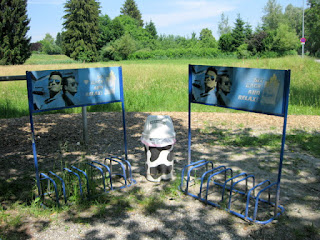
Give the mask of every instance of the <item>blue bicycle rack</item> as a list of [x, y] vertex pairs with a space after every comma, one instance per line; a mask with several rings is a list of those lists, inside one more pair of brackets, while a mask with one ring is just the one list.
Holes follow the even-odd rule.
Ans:
[[[266, 224], [271, 222], [282, 214], [285, 209], [279, 204], [280, 196], [280, 184], [284, 151], [289, 97], [290, 74], [290, 70], [275, 70], [242, 68], [220, 67], [196, 65], [189, 65], [189, 89], [188, 144], [188, 163], [183, 169], [181, 175], [181, 182], [179, 187], [182, 192], [204, 203], [221, 208], [239, 217], [251, 222], [262, 224]], [[244, 172], [235, 174], [233, 170], [225, 165], [217, 166], [211, 161], [205, 160], [191, 161], [191, 103], [222, 107], [271, 115], [280, 116], [284, 118], [279, 167], [277, 181], [273, 182], [267, 180], [257, 183], [255, 175]], [[230, 88], [225, 96], [221, 96], [221, 85], [223, 81]], [[215, 88], [209, 89], [213, 84], [207, 85], [208, 77], [216, 84]], [[256, 94], [256, 96], [250, 96], [250, 94]]]
[[[91, 161], [86, 163], [89, 169], [82, 170], [74, 166], [67, 168], [63, 168], [63, 172], [59, 175], [50, 171], [48, 174], [40, 173], [40, 183], [47, 183], [45, 187], [41, 184], [40, 191], [41, 189], [41, 198], [43, 199], [47, 196], [51, 196], [59, 207], [61, 204], [59, 199], [63, 197], [65, 205], [70, 195], [67, 193], [73, 190], [71, 188], [77, 185], [81, 199], [88, 198], [92, 198], [91, 191], [98, 189], [91, 189], [92, 187], [96, 187], [102, 192], [108, 192], [129, 187], [137, 182], [132, 177], [131, 162], [119, 157], [114, 156], [105, 158], [104, 163], [101, 163], [97, 161]], [[109, 160], [109, 166], [105, 163]], [[66, 188], [66, 182], [68, 182], [68, 188]], [[69, 183], [73, 181], [73, 185]], [[116, 171], [120, 169], [120, 172]], [[120, 178], [123, 181], [119, 181]], [[85, 187], [86, 191], [83, 191]]]
[[[246, 220], [255, 222], [265, 224], [270, 222], [284, 212], [284, 208], [278, 204], [278, 208], [272, 217], [266, 220], [257, 220], [259, 205], [268, 205], [266, 206], [260, 206], [260, 208], [267, 209], [261, 214], [270, 214], [270, 207], [276, 207], [275, 203], [271, 201], [271, 195], [270, 191], [272, 187], [277, 188], [276, 183], [272, 183], [268, 180], [267, 180], [255, 185], [255, 176], [243, 172], [234, 176], [232, 169], [225, 166], [212, 167], [213, 163], [210, 161], [201, 160], [187, 165], [183, 168], [181, 177], [180, 190], [186, 194], [205, 203], [213, 206], [222, 208], [231, 213]], [[242, 201], [242, 209], [236, 210], [231, 206], [237, 202]], [[260, 196], [266, 191], [268, 191], [267, 199], [262, 199]], [[218, 175], [222, 175], [222, 179], [220, 182], [215, 179]], [[251, 187], [248, 189], [248, 181], [251, 181]], [[215, 194], [215, 198], [211, 199], [208, 197]], [[245, 186], [238, 187], [243, 181]], [[260, 189], [260, 190], [255, 196], [255, 190]], [[205, 168], [204, 170], [200, 168]], [[235, 200], [236, 197], [239, 198]]]
[[[80, 195], [80, 199], [91, 198], [97, 194], [124, 188], [129, 187], [137, 182], [132, 177], [131, 165], [127, 158], [127, 146], [124, 103], [122, 76], [122, 67], [110, 67], [107, 68], [71, 69], [26, 72], [26, 76], [20, 76], [27, 80], [30, 120], [35, 171], [39, 196], [44, 200], [48, 195], [59, 207], [63, 200], [65, 205], [72, 197]], [[33, 117], [33, 113], [76, 107], [82, 107], [84, 116], [86, 112], [85, 106], [113, 103], [120, 102], [122, 107], [122, 116], [125, 158], [113, 156], [104, 158], [100, 161], [90, 161], [68, 166], [48, 173], [40, 172], [37, 156]], [[52, 98], [49, 89], [51, 75], [61, 76], [61, 80], [55, 80], [55, 84], [61, 84], [61, 89], [63, 89], [63, 79], [73, 78], [78, 84], [78, 93], [74, 94], [67, 94], [62, 90]], [[63, 96], [58, 102], [58, 94], [64, 95]], [[86, 123], [86, 117], [82, 120]], [[83, 140], [87, 141], [85, 135]], [[98, 88], [94, 86], [99, 84]]]

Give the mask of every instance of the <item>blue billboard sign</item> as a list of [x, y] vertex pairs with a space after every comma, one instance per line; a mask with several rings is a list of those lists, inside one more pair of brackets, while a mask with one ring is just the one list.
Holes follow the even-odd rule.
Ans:
[[27, 72], [27, 78], [28, 86], [30, 111], [34, 112], [72, 107], [83, 106], [121, 101], [121, 96], [122, 76], [120, 67], [109, 67], [105, 68], [70, 69], [64, 70], [57, 70], [35, 71]]
[[228, 67], [196, 65], [190, 65], [189, 70], [189, 87], [190, 101], [193, 103], [198, 103], [255, 112], [283, 116], [285, 113], [285, 103], [289, 93], [290, 71], [284, 70], [277, 70], [261, 69]]

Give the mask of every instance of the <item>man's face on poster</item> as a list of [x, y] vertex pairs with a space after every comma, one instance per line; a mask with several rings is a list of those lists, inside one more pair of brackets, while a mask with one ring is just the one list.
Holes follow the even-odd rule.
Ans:
[[216, 86], [216, 79], [217, 75], [214, 71], [210, 70], [207, 73], [206, 71], [205, 78], [205, 83], [206, 89], [209, 89], [210, 90], [215, 88]]
[[231, 82], [230, 78], [226, 75], [225, 75], [221, 76], [221, 78], [220, 89], [225, 93], [230, 93], [231, 89]]
[[64, 89], [66, 89], [64, 90], [74, 94], [78, 92], [77, 91], [78, 83], [76, 81], [74, 77], [68, 77], [66, 80], [66, 85]]
[[49, 77], [48, 88], [50, 92], [54, 92], [57, 93], [61, 91], [62, 87], [62, 80], [61, 76], [57, 75], [51, 75], [50, 79]]

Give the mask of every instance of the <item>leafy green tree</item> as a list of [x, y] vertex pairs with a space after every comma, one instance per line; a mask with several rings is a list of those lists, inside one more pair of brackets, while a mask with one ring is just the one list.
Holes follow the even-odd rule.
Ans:
[[109, 43], [118, 39], [125, 34], [124, 26], [122, 24], [119, 20], [120, 19], [116, 18], [112, 21], [108, 15], [104, 15], [99, 17], [99, 37], [97, 46], [99, 50], [103, 47]]
[[268, 0], [268, 1], [263, 10], [265, 14], [262, 18], [263, 26], [265, 29], [272, 30], [276, 30], [278, 27], [283, 18], [282, 10], [282, 6], [279, 4], [278, 4], [276, 0]]
[[156, 39], [158, 38], [156, 27], [154, 23], [152, 21], [151, 19], [149, 23], [146, 23], [145, 28], [155, 40]]
[[158, 39], [159, 45], [160, 45], [160, 49], [166, 50], [167, 49], [174, 48], [178, 48], [178, 45], [176, 41], [176, 37], [175, 36], [171, 34], [169, 35], [165, 35], [161, 34]]
[[196, 36], [196, 33], [194, 32], [192, 32], [191, 37], [192, 38], [188, 39], [188, 47], [191, 48], [195, 48], [198, 44], [198, 40]]
[[320, 26], [320, 1], [318, 0], [308, 0], [308, 4], [309, 8], [306, 10], [305, 15], [305, 25], [307, 42], [306, 43], [306, 47], [311, 54], [317, 56], [315, 57], [320, 57], [320, 30], [319, 32]]
[[150, 33], [145, 29], [139, 25], [139, 22], [135, 19], [127, 15], [121, 15], [115, 18], [116, 20], [117, 18], [123, 27], [125, 34], [128, 34], [136, 41], [138, 50], [139, 49], [144, 48], [155, 48], [153, 47], [154, 43], [154, 40]]
[[199, 39], [200, 41], [201, 46], [207, 48], [215, 48], [217, 47], [217, 43], [213, 35], [212, 36], [212, 31], [207, 28], [205, 28], [201, 30]]
[[274, 47], [275, 39], [277, 32], [276, 30], [272, 31], [266, 31], [267, 33], [267, 35], [265, 39], [263, 39], [263, 43], [265, 48], [265, 52], [272, 51], [276, 51], [276, 49]]
[[297, 35], [300, 36], [301, 36], [302, 28], [302, 15], [303, 11], [301, 7], [295, 7], [291, 4], [290, 4], [285, 8], [284, 17], [285, 23], [291, 28], [295, 30]]
[[30, 20], [27, 15], [27, 0], [0, 0], [0, 65], [23, 64], [31, 55], [31, 44], [30, 42], [31, 38], [27, 36], [27, 33], [30, 28], [29, 26]]
[[62, 51], [60, 47], [56, 45], [55, 40], [49, 33], [47, 33], [44, 39], [38, 42], [41, 43], [42, 47], [41, 49], [43, 53], [51, 55], [56, 54], [61, 54]]
[[245, 25], [244, 21], [241, 18], [239, 13], [235, 23], [235, 27], [233, 29], [231, 34], [232, 34], [234, 48], [238, 48], [240, 45], [244, 44], [246, 38]]
[[143, 22], [140, 10], [139, 10], [135, 1], [133, 0], [126, 0], [122, 8], [121, 6], [121, 11], [120, 11], [122, 15], [127, 15], [137, 20], [139, 25], [140, 26], [142, 27], [143, 26]]
[[115, 18], [116, 19], [117, 19], [124, 28], [125, 32], [130, 32], [133, 28], [134, 30], [132, 31], [134, 31], [139, 28], [143, 29], [139, 24], [139, 22], [134, 18], [128, 15], [121, 15]]
[[104, 16], [99, 16], [99, 36], [97, 46], [98, 49], [100, 49], [112, 40], [113, 36], [112, 38], [111, 20], [109, 16], [107, 15], [102, 15]]
[[218, 42], [220, 50], [224, 52], [233, 52], [235, 49], [233, 43], [234, 40], [232, 34], [230, 33], [226, 33], [228, 34], [222, 34], [224, 35], [220, 36], [219, 43]]
[[195, 48], [199, 48], [203, 46], [201, 45], [196, 37], [196, 33], [193, 32], [191, 38], [187, 38], [183, 36], [165, 35], [160, 35], [157, 40], [157, 43], [158, 49], [166, 50], [169, 49], [178, 49]]
[[218, 32], [219, 36], [221, 36], [228, 33], [231, 33], [231, 28], [228, 23], [228, 17], [225, 17], [224, 13], [221, 14], [221, 19], [218, 25]]
[[195, 47], [196, 43], [196, 42], [193, 41], [193, 40], [183, 36], [177, 36], [176, 35], [175, 40], [177, 44], [177, 48], [185, 49], [188, 48]]
[[297, 50], [300, 45], [298, 36], [296, 34], [295, 30], [290, 28], [288, 25], [281, 23], [276, 31], [276, 33], [274, 37], [273, 49], [281, 54], [283, 54], [288, 51], [293, 50]]
[[98, 60], [98, 51], [97, 46], [99, 35], [99, 21], [100, 5], [98, 1], [92, 0], [66, 0], [68, 1], [64, 4], [66, 15], [62, 16], [65, 20], [63, 24], [65, 31], [63, 36], [64, 44], [65, 51], [66, 55], [76, 60], [87, 61], [91, 62]]
[[110, 30], [111, 28], [111, 37], [110, 41], [118, 39], [124, 35], [125, 33], [125, 29], [123, 25], [119, 19], [117, 18], [116, 18], [112, 20], [111, 23]]

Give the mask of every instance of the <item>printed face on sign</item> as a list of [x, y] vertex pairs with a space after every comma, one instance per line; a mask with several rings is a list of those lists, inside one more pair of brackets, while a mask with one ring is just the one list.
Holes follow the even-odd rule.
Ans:
[[67, 91], [71, 93], [77, 93], [78, 85], [78, 84], [75, 79], [74, 77], [67, 77], [66, 80], [65, 91]]
[[50, 92], [54, 92], [57, 93], [61, 91], [62, 87], [62, 77], [60, 75], [56, 74], [52, 74], [49, 79], [48, 86], [48, 88]]
[[221, 82], [220, 89], [225, 93], [230, 93], [231, 89], [231, 82], [230, 78], [226, 75], [222, 75], [221, 78]]
[[209, 70], [205, 75], [205, 83], [206, 87], [210, 89], [214, 89], [216, 86], [216, 79], [217, 75], [216, 72], [212, 71], [214, 70]]

